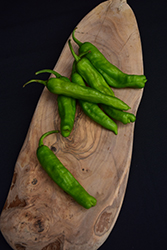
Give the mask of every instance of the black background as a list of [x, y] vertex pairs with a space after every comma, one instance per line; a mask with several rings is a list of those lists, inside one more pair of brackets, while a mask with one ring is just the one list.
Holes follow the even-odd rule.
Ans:
[[[167, 16], [166, 12], [167, 8], [166, 1], [160, 0], [156, 0], [148, 1], [144, 0], [138, 1], [129, 0], [128, 2], [133, 10], [137, 20], [141, 37], [144, 63], [144, 72], [148, 79], [138, 111], [135, 126], [133, 151], [129, 179], [125, 197], [121, 211], [114, 227], [110, 235], [104, 244], [100, 248], [100, 250], [126, 250], [139, 250], [143, 249], [152, 250], [162, 250], [167, 249], [167, 171], [166, 167], [167, 111]], [[4, 1], [0, 8], [0, 116], [1, 118], [0, 125], [0, 212], [1, 212], [7, 196], [13, 174], [15, 163], [26, 136], [35, 109], [43, 88], [41, 85], [34, 84], [32, 93], [32, 88], [26, 88], [26, 92], [22, 87], [23, 83], [34, 77], [34, 72], [40, 69], [47, 68], [53, 69], [57, 61], [66, 41], [73, 29], [84, 16], [95, 7], [103, 1], [97, 0], [78, 0], [65, 1], [61, 0], [49, 1], [37, 1]], [[0, 249], [7, 250], [11, 248], [0, 233]]]

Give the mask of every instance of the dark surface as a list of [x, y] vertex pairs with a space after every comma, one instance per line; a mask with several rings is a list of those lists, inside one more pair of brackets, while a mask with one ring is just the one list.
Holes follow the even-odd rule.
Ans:
[[[167, 179], [166, 146], [167, 132], [166, 128], [167, 120], [167, 71], [166, 67], [167, 49], [167, 17], [166, 12], [167, 6], [166, 1], [158, 0], [160, 1], [135, 1], [129, 0], [128, 2], [135, 14], [138, 24], [142, 42], [144, 65], [144, 72], [148, 79], [137, 115], [137, 120], [135, 124], [134, 143], [129, 179], [126, 193], [122, 208], [114, 228], [106, 241], [100, 248], [100, 250], [126, 250], [139, 250], [143, 249], [154, 250], [162, 250], [167, 249], [167, 214], [166, 210], [167, 202]], [[1, 119], [0, 126], [1, 135], [0, 180], [0, 212], [1, 212], [7, 196], [13, 174], [14, 166], [28, 130], [37, 103], [43, 88], [41, 85], [34, 84], [33, 90], [27, 87], [26, 90], [21, 87], [25, 82], [34, 77], [34, 72], [43, 68], [48, 68], [53, 69], [62, 50], [66, 41], [73, 29], [84, 16], [102, 1], [98, 0], [62, 1], [58, 0], [56, 1], [14, 1], [10, 3], [6, 1], [1, 5], [0, 12], [1, 19], [0, 28], [0, 41], [1, 45], [0, 62], [0, 105]], [[7, 250], [11, 248], [0, 233], [0, 249]]]

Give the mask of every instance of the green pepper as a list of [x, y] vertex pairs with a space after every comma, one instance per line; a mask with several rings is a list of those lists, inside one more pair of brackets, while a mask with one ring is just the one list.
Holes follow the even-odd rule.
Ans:
[[113, 119], [114, 119], [123, 123], [124, 124], [130, 123], [131, 122], [135, 122], [136, 120], [136, 116], [134, 114], [127, 112], [126, 112], [119, 110], [113, 108], [105, 105], [101, 105], [102, 108], [107, 115]]
[[77, 202], [85, 208], [88, 209], [96, 205], [96, 199], [88, 193], [74, 177], [65, 166], [64, 166], [53, 152], [53, 151], [43, 143], [44, 138], [49, 135], [54, 133], [58, 133], [57, 129], [46, 133], [42, 135], [39, 141], [39, 145], [36, 152], [39, 162], [43, 168], [55, 183], [74, 199]]
[[96, 69], [88, 59], [86, 58], [87, 54], [91, 54], [91, 51], [85, 51], [85, 54], [84, 52], [78, 56], [77, 56], [72, 47], [70, 39], [68, 42], [70, 50], [76, 62], [76, 69], [77, 71], [82, 77], [85, 81], [90, 87], [95, 89], [105, 94], [114, 96], [114, 93], [110, 86], [107, 83], [103, 77]]
[[28, 84], [34, 82], [40, 83], [46, 86], [48, 90], [52, 93], [59, 95], [63, 95], [71, 97], [75, 99], [79, 99], [84, 100], [89, 102], [107, 104], [105, 105], [111, 106], [117, 109], [126, 110], [130, 109], [130, 107], [125, 103], [121, 100], [115, 97], [106, 95], [96, 90], [89, 87], [77, 85], [76, 83], [70, 82], [67, 81], [59, 78], [50, 78], [47, 80], [41, 80], [33, 79], [24, 84], [23, 87], [24, 87]]
[[[62, 95], [58, 95], [57, 100], [58, 106], [58, 110], [61, 121], [60, 126], [61, 133], [63, 137], [68, 137], [70, 134], [73, 128], [75, 118], [76, 110], [76, 100], [73, 98]], [[57, 72], [53, 70], [48, 69], [44, 69], [37, 72], [36, 71], [36, 75], [40, 74], [41, 73], [49, 73], [54, 74], [57, 78], [62, 79], [69, 82], [71, 81], [67, 78], [69, 77], [62, 76]]]
[[[72, 47], [70, 40], [69, 41], [69, 46], [72, 54], [75, 59], [76, 63], [75, 64], [76, 70], [84, 79], [88, 85], [104, 94], [111, 95], [109, 96], [114, 96], [114, 92], [113, 91], [105, 81], [102, 75], [98, 72], [87, 58], [85, 58], [85, 56], [89, 53], [86, 51], [84, 52], [78, 56], [77, 56]], [[120, 110], [118, 113], [118, 109], [114, 109], [114, 108], [103, 105], [102, 107], [105, 113], [114, 119], [120, 121], [125, 124], [129, 123], [130, 121], [133, 122], [135, 121], [135, 117], [134, 115], [130, 113], [126, 113]], [[81, 56], [85, 53], [84, 54], [84, 57]], [[90, 51], [89, 55], [91, 53]]]
[[93, 44], [89, 42], [85, 42], [83, 43], [78, 40], [75, 36], [75, 32], [75, 28], [72, 34], [73, 40], [78, 44], [79, 48], [79, 54], [88, 51], [92, 51], [86, 55], [86, 58], [88, 58], [92, 64], [99, 72], [104, 78], [109, 85], [116, 88], [124, 88], [128, 87], [135, 88], [142, 88], [144, 87], [147, 80], [145, 76], [146, 75], [133, 75], [127, 74], [123, 72], [114, 65], [110, 63], [100, 51]]
[[[87, 101], [79, 100], [79, 103], [84, 113], [93, 120], [97, 123], [104, 127], [104, 128], [108, 129], [112, 131], [116, 134], [118, 133], [118, 131], [117, 124], [106, 115], [97, 104], [88, 102]], [[76, 68], [76, 61], [75, 63], [74, 61], [73, 66], [71, 77], [72, 82], [79, 84], [81, 86], [85, 86], [85, 83], [82, 77], [77, 73]]]

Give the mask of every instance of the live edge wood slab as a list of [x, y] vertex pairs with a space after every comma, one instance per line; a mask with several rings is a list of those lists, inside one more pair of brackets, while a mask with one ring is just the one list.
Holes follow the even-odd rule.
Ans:
[[[48, 176], [41, 167], [37, 160], [36, 153], [39, 138], [44, 133], [50, 130], [59, 129], [60, 123], [57, 106], [57, 97], [44, 88], [38, 103], [24, 143], [15, 166], [12, 183], [0, 219], [0, 228], [3, 235], [11, 247], [16, 250], [49, 250], [53, 249], [60, 250], [95, 250], [99, 248], [109, 235], [117, 219], [123, 200], [126, 189], [130, 166], [133, 146], [134, 123], [124, 125], [118, 122], [118, 135], [103, 128], [85, 116], [78, 105], [74, 127], [72, 133], [68, 138], [64, 138], [59, 134], [55, 134], [51, 135], [45, 139], [45, 144], [51, 148], [64, 165], [84, 187], [87, 191], [97, 199], [97, 205], [91, 209], [87, 210], [80, 206], [68, 195], [59, 188]], [[109, 0], [99, 5], [84, 17], [77, 26], [76, 37], [83, 42], [87, 40], [93, 43], [106, 57], [111, 62], [125, 72], [129, 74], [143, 74], [143, 63], [140, 37], [135, 17], [131, 9], [125, 0]], [[115, 95], [128, 104], [131, 108], [130, 112], [137, 115], [137, 111], [142, 95], [143, 89], [114, 89]], [[54, 69], [61, 74], [70, 77], [73, 60], [67, 42]], [[74, 49], [77, 53], [77, 45], [73, 43]], [[28, 88], [33, 88], [33, 84]]]

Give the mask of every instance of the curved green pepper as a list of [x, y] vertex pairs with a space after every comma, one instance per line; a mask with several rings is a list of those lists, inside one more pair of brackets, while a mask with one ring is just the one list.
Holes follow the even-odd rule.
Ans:
[[127, 124], [131, 122], [135, 122], [136, 120], [136, 116], [134, 114], [127, 112], [122, 111], [117, 109], [115, 109], [106, 105], [101, 105], [102, 108], [107, 115], [113, 119], [114, 119], [123, 123], [123, 124]]
[[96, 89], [104, 94], [110, 95], [114, 96], [114, 93], [110, 86], [107, 83], [103, 77], [96, 69], [92, 64], [86, 57], [89, 54], [91, 54], [91, 51], [86, 51], [79, 56], [77, 56], [72, 47], [70, 39], [68, 42], [70, 50], [76, 62], [76, 69], [77, 71], [82, 77], [88, 85], [92, 88]]
[[87, 51], [91, 51], [91, 53], [88, 53], [86, 56], [90, 61], [92, 64], [100, 73], [104, 78], [109, 85], [116, 88], [124, 88], [128, 87], [135, 88], [142, 88], [144, 87], [147, 80], [145, 76], [146, 75], [133, 75], [127, 74], [123, 72], [115, 66], [108, 61], [105, 57], [93, 44], [89, 42], [85, 42], [83, 43], [76, 39], [75, 35], [75, 31], [76, 29], [75, 28], [72, 34], [73, 39], [79, 46], [79, 54]]
[[[114, 96], [114, 92], [113, 91], [105, 81], [102, 75], [98, 72], [87, 58], [85, 58], [86, 55], [91, 53], [92, 52], [89, 53], [86, 51], [79, 55], [78, 57], [75, 53], [73, 49], [70, 40], [69, 42], [69, 46], [72, 54], [75, 59], [76, 63], [75, 64], [76, 70], [84, 79], [88, 85], [104, 94], [111, 95], [109, 96]], [[130, 113], [126, 113], [120, 110], [112, 108], [105, 105], [102, 106], [102, 107], [105, 113], [114, 119], [120, 121], [125, 124], [129, 123], [130, 122], [134, 122], [136, 118], [135, 117], [134, 115]], [[83, 58], [82, 56], [84, 53], [84, 56]]]
[[[116, 134], [118, 134], [118, 131], [117, 124], [106, 115], [97, 104], [88, 102], [87, 101], [79, 100], [79, 103], [84, 113], [93, 120], [97, 123], [104, 127], [104, 128], [108, 129], [112, 131]], [[77, 73], [75, 65], [75, 61], [73, 64], [73, 67], [71, 77], [72, 82], [79, 84], [81, 86], [85, 86], [85, 83], [82, 77]]]
[[55, 183], [67, 193], [77, 202], [85, 208], [88, 209], [96, 205], [96, 199], [88, 193], [74, 177], [64, 166], [52, 151], [50, 148], [43, 144], [43, 142], [44, 138], [49, 135], [54, 133], [58, 133], [57, 129], [46, 133], [42, 135], [39, 141], [39, 145], [36, 152], [38, 160], [43, 168]]
[[[76, 111], [76, 100], [73, 98], [62, 95], [58, 95], [57, 100], [58, 106], [58, 110], [61, 121], [60, 126], [61, 133], [63, 137], [68, 137], [73, 129], [75, 117]], [[57, 78], [62, 79], [69, 82], [71, 81], [68, 78], [68, 77], [61, 76], [60, 74], [53, 70], [47, 69], [46, 69], [36, 72], [36, 74], [45, 73], [49, 73], [54, 74]]]
[[121, 100], [115, 97], [106, 95], [96, 90], [89, 87], [77, 85], [76, 83], [70, 82], [67, 81], [62, 79], [56, 78], [50, 78], [47, 80], [41, 80], [33, 79], [24, 84], [23, 87], [24, 87], [28, 84], [34, 82], [40, 83], [46, 86], [48, 90], [52, 93], [59, 95], [63, 95], [71, 97], [75, 99], [79, 99], [84, 100], [89, 102], [107, 104], [105, 105], [111, 106], [117, 109], [126, 110], [130, 109], [130, 107], [125, 103]]

